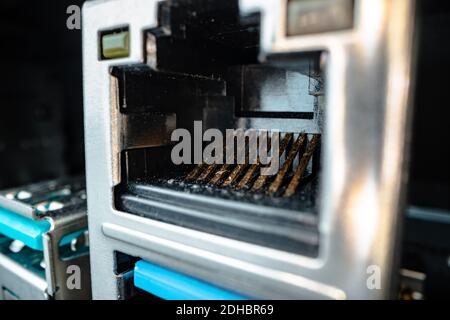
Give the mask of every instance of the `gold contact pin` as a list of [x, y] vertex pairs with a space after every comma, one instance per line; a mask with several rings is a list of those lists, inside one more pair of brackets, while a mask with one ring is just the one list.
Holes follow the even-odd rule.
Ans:
[[198, 175], [202, 172], [203, 168], [207, 165], [203, 164], [205, 163], [201, 163], [194, 167], [191, 172], [186, 176], [185, 181], [192, 181], [196, 179]]
[[222, 187], [227, 187], [233, 184], [248, 164], [249, 160], [249, 148], [247, 147], [246, 149], [245, 145], [249, 146], [248, 145], [249, 141], [248, 137], [247, 139], [246, 137], [245, 144], [239, 146], [239, 150], [240, 152], [244, 151], [245, 153], [245, 159], [244, 164], [238, 164], [227, 178], [222, 185]]
[[250, 181], [256, 171], [260, 166], [260, 165], [259, 161], [257, 164], [254, 164], [250, 165], [243, 178], [241, 179], [236, 187], [237, 190], [239, 190], [245, 187]]
[[209, 182], [210, 183], [216, 186], [225, 175], [230, 167], [230, 165], [228, 164], [223, 164], [215, 174]]
[[[258, 156], [257, 163], [255, 164], [251, 164], [250, 166], [236, 187], [237, 190], [239, 190], [245, 187], [249, 184], [253, 177], [256, 170], [260, 168], [261, 164]], [[267, 148], [270, 149], [271, 147], [271, 139], [268, 139]]]
[[[258, 177], [258, 178], [255, 182], [251, 190], [252, 191], [254, 192], [259, 190], [264, 186], [266, 182], [269, 177], [268, 175], [262, 175]], [[291, 133], [287, 133], [284, 137], [281, 143], [280, 148], [279, 154], [280, 156], [283, 154], [292, 138], [293, 138], [293, 134]]]
[[247, 165], [245, 164], [239, 164], [241, 165], [237, 165], [230, 175], [224, 182], [222, 185], [222, 187], [226, 187], [231, 185], [235, 182], [236, 178], [240, 175]]
[[283, 197], [289, 197], [295, 194], [297, 188], [301, 181], [303, 175], [310, 160], [312, 155], [317, 147], [319, 140], [319, 135], [314, 135], [308, 145], [307, 149], [303, 155], [296, 169], [293, 177], [291, 181], [285, 191]]
[[200, 175], [197, 179], [196, 181], [201, 182], [207, 180], [207, 179], [214, 171], [218, 166], [217, 164], [209, 164], [211, 165], [207, 165], [205, 169]]
[[306, 134], [303, 133], [299, 135], [299, 136], [296, 140], [293, 146], [289, 152], [287, 157], [281, 169], [273, 182], [270, 186], [268, 190], [268, 194], [273, 194], [277, 192], [283, 182], [284, 178], [301, 147], [304, 143], [306, 139]]
[[[235, 155], [234, 149], [233, 152], [228, 155], [226, 159], [226, 163], [221, 166], [220, 169], [217, 170], [212, 178], [209, 182], [210, 184], [217, 185], [219, 184], [229, 171], [233, 165], [229, 164], [230, 163], [231, 163]], [[241, 145], [239, 145], [239, 152], [243, 151], [245, 147], [245, 144]], [[225, 146], [224, 149], [224, 154], [228, 154]], [[226, 145], [224, 142], [224, 146]]]

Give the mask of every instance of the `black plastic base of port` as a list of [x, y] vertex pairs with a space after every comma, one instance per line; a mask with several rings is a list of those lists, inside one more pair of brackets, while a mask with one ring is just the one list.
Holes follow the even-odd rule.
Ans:
[[[312, 213], [307, 213], [277, 208], [241, 201], [235, 201], [221, 197], [183, 192], [176, 190], [148, 184], [129, 184], [117, 193], [116, 202], [117, 209], [123, 211], [188, 228], [271, 248], [312, 257], [316, 257], [318, 253], [319, 241], [319, 235], [317, 227], [318, 221], [318, 216]], [[216, 190], [220, 193], [224, 191]]]

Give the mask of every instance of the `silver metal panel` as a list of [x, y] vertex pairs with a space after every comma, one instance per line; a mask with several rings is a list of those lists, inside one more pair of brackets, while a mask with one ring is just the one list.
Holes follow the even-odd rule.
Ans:
[[[87, 220], [85, 212], [71, 214], [66, 217], [52, 221], [53, 225], [52, 229], [43, 235], [44, 254], [46, 278], [48, 285], [47, 293], [53, 298], [59, 300], [87, 300], [91, 298], [90, 265], [89, 260], [91, 259], [87, 253], [77, 254], [69, 258], [65, 258], [61, 256], [59, 244], [63, 237], [86, 228]], [[69, 289], [67, 282], [73, 273], [68, 273], [69, 266], [77, 266], [80, 271], [80, 288]]]
[[32, 272], [28, 270], [4, 255], [0, 254], [0, 300], [13, 297], [23, 300], [47, 300], [48, 296], [46, 292], [47, 288], [47, 283], [45, 279], [40, 277]]

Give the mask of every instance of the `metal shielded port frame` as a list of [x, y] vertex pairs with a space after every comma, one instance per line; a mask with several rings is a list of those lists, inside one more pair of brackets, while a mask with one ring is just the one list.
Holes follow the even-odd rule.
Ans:
[[[114, 272], [115, 252], [121, 252], [248, 296], [261, 298], [376, 299], [395, 296], [395, 280], [398, 268], [395, 253], [401, 223], [406, 143], [409, 135], [410, 93], [414, 15], [414, 0], [354, 0], [352, 22], [348, 28], [329, 29], [315, 34], [287, 35], [287, 1], [236, 1], [240, 15], [245, 17], [260, 13], [260, 31], [258, 62], [299, 53], [326, 52], [324, 116], [321, 150], [320, 192], [317, 227], [319, 246], [317, 255], [312, 257], [210, 233], [124, 212], [115, 205], [114, 190], [122, 180], [120, 157], [122, 146], [118, 141], [137, 141], [132, 139], [122, 140], [117, 136], [118, 116], [115, 82], [111, 76], [111, 67], [148, 63], [145, 32], [158, 27], [158, 1], [150, 0], [87, 1], [83, 9], [84, 93], [88, 204], [91, 252], [96, 258], [92, 263], [93, 298], [118, 299], [121, 290]], [[97, 60], [99, 31], [113, 29], [125, 25], [129, 26], [129, 57], [101, 61]], [[368, 269], [375, 265], [382, 270], [379, 290], [371, 290], [367, 285]], [[300, 120], [286, 119], [295, 126]]]
[[86, 208], [86, 197], [84, 177], [78, 178], [65, 178], [42, 182], [6, 190], [0, 192], [0, 284], [1, 292], [0, 299], [45, 300], [56, 300], [71, 299], [86, 300], [91, 298], [91, 290]]

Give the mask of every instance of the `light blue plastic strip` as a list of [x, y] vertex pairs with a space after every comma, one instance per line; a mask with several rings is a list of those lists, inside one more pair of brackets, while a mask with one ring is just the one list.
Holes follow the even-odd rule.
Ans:
[[43, 251], [43, 246], [42, 235], [50, 230], [51, 226], [47, 220], [37, 221], [27, 218], [4, 208], [0, 208], [0, 233], [9, 238], [21, 241], [27, 246], [33, 249]]
[[71, 233], [65, 236], [60, 240], [59, 245], [60, 246], [62, 246], [70, 244], [72, 240], [77, 238], [81, 236], [87, 229], [88, 228], [84, 228], [84, 229]]
[[161, 298], [169, 300], [243, 300], [250, 299], [238, 294], [222, 289], [185, 275], [161, 267], [142, 260], [135, 263], [134, 274], [134, 282], [135, 286], [152, 294]]

